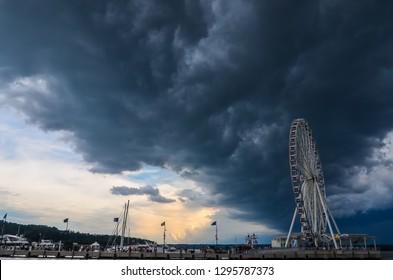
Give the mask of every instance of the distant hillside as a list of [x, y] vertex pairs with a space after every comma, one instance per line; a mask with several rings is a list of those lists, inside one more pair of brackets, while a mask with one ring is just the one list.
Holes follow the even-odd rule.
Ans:
[[[64, 245], [64, 249], [69, 249], [73, 247], [73, 243], [84, 244], [91, 244], [97, 242], [102, 245], [105, 246], [108, 242], [111, 236], [106, 234], [94, 234], [60, 230], [58, 228], [41, 225], [25, 225], [14, 223], [6, 222], [4, 226], [4, 230], [4, 234], [11, 234], [16, 235], [19, 228], [19, 234], [24, 236], [30, 242], [37, 242], [41, 239], [49, 239], [55, 242], [61, 241]], [[124, 243], [125, 245], [136, 244], [143, 244], [147, 241], [148, 242], [154, 242], [152, 241], [135, 237], [131, 237], [129, 238], [125, 238]], [[0, 228], [3, 228], [3, 221], [0, 221]], [[120, 239], [119, 236], [116, 240], [119, 245]]]

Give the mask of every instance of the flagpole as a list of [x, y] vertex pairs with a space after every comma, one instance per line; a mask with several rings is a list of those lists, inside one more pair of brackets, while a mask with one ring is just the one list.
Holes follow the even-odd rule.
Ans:
[[69, 218], [67, 218], [62, 221], [65, 223], [66, 223], [66, 227], [65, 231], [68, 231], [68, 226]]
[[164, 242], [163, 253], [165, 253], [166, 239], [166, 223], [164, 223], [164, 231], [163, 236]]
[[218, 240], [218, 227], [216, 222], [216, 236], [215, 234], [216, 242], [216, 248], [217, 250]]
[[3, 222], [1, 234], [3, 235], [4, 230], [4, 226], [6, 222], [7, 214], [5, 214], [5, 216], [3, 218]]
[[165, 221], [161, 223], [161, 226], [164, 226], [163, 237], [163, 253], [165, 253], [166, 239], [166, 223]]
[[211, 226], [215, 226], [216, 227], [215, 229], [216, 231], [215, 235], [216, 245], [217, 248], [218, 242], [218, 225], [217, 221], [214, 221], [211, 225]]

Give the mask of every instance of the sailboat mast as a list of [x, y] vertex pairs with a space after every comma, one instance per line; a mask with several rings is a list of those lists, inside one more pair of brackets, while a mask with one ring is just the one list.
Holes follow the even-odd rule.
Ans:
[[124, 240], [125, 232], [127, 225], [128, 212], [129, 206], [129, 199], [127, 204], [125, 204], [123, 219], [122, 230], [120, 245], [120, 249], [121, 248], [124, 246]]

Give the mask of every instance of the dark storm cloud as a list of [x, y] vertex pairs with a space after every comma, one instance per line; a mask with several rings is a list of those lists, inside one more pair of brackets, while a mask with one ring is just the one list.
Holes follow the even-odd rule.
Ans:
[[176, 201], [173, 199], [166, 198], [161, 195], [158, 188], [155, 188], [149, 185], [147, 185], [142, 187], [137, 188], [122, 186], [113, 186], [110, 191], [112, 195], [121, 195], [125, 196], [132, 195], [147, 195], [149, 198], [149, 200], [160, 203], [171, 203]]
[[[289, 126], [293, 118], [304, 117], [309, 121], [320, 150], [329, 196], [352, 192], [355, 187], [346, 175], [351, 171], [364, 168], [377, 175], [381, 165], [367, 160], [377, 148], [383, 147], [382, 140], [393, 127], [390, 121], [393, 117], [392, 103], [393, 77], [393, 4], [389, 1], [226, 1], [42, 1], [21, 4], [16, 1], [0, 1], [0, 78], [3, 94], [1, 100], [18, 108], [34, 123], [46, 130], [65, 130], [73, 133], [77, 151], [94, 166], [93, 171], [115, 173], [127, 170], [136, 170], [147, 164], [172, 169], [196, 181], [208, 191], [218, 206], [238, 208], [244, 215], [233, 217], [263, 223], [286, 231], [294, 204], [290, 186], [287, 153]], [[22, 77], [29, 78], [30, 83], [17, 90], [11, 84]], [[37, 84], [40, 77], [47, 82], [48, 95]], [[392, 187], [384, 183], [390, 192]]]

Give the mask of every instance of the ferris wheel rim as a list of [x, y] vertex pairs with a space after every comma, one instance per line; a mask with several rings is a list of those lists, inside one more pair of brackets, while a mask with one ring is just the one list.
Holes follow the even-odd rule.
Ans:
[[319, 189], [323, 196], [326, 197], [325, 187], [321, 163], [315, 141], [312, 134], [312, 130], [305, 119], [295, 119], [291, 125], [289, 139], [289, 162], [291, 175], [292, 189], [295, 197], [295, 201], [303, 232], [306, 238], [311, 238], [316, 235], [322, 236], [326, 230], [326, 215], [321, 211], [322, 207], [318, 202], [316, 189]]

